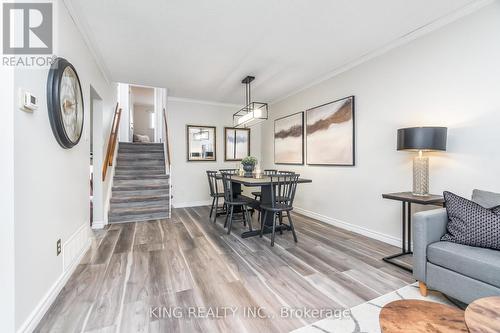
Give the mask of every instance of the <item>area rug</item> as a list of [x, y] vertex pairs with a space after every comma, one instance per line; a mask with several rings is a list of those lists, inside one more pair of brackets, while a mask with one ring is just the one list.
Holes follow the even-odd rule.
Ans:
[[396, 300], [407, 299], [413, 299], [431, 301], [456, 307], [450, 301], [439, 292], [429, 291], [428, 296], [424, 297], [420, 295], [417, 283], [402, 288], [367, 302], [354, 307], [350, 309], [350, 315], [343, 318], [330, 318], [324, 319], [307, 326], [294, 330], [293, 333], [380, 333], [379, 318], [380, 311], [384, 305]]

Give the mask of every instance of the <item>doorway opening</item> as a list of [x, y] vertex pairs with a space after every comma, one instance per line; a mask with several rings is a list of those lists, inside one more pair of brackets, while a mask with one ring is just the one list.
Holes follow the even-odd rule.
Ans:
[[151, 87], [139, 86], [130, 85], [130, 108], [131, 128], [133, 136], [133, 142], [156, 142], [157, 116], [155, 112], [155, 89]]

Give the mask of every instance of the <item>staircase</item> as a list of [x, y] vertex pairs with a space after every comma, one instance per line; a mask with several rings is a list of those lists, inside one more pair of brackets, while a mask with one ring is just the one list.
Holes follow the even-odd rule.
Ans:
[[169, 175], [166, 174], [165, 165], [165, 157], [162, 143], [119, 143], [118, 152], [109, 211], [108, 222], [113, 223], [142, 221], [169, 218], [170, 182]]

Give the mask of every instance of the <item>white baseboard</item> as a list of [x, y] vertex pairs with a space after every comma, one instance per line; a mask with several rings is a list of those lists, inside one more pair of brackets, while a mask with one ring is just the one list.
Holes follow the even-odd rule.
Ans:
[[74, 271], [84, 255], [90, 247], [91, 243], [89, 232], [89, 227], [87, 223], [85, 223], [64, 243], [62, 248], [63, 262], [62, 273], [52, 286], [37, 305], [17, 331], [16, 333], [33, 332], [47, 311]]
[[69, 270], [79, 262], [78, 259], [90, 244], [91, 243], [90, 236], [90, 229], [89, 224], [85, 223], [79, 227], [77, 231], [64, 242], [62, 247], [63, 267], [63, 273]]
[[313, 218], [340, 228], [344, 229], [366, 236], [383, 242], [395, 246], [401, 246], [401, 239], [359, 226], [343, 221], [320, 214], [298, 207], [294, 207], [294, 211], [308, 217]]
[[200, 206], [204, 206], [211, 205], [212, 201], [213, 200], [206, 200], [202, 201], [191, 201], [193, 202], [172, 203], [172, 206], [175, 208], [195, 207]]

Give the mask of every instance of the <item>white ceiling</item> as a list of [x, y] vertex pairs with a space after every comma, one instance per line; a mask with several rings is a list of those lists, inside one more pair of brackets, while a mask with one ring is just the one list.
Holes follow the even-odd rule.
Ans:
[[396, 41], [405, 35], [476, 1], [472, 0], [202, 0], [195, 1], [178, 0], [67, 0], [71, 5], [95, 52], [113, 81], [169, 88], [169, 96], [242, 104], [244, 100], [244, 89], [240, 82], [245, 75], [256, 75], [253, 87], [254, 100], [269, 102], [278, 99], [363, 56]]

